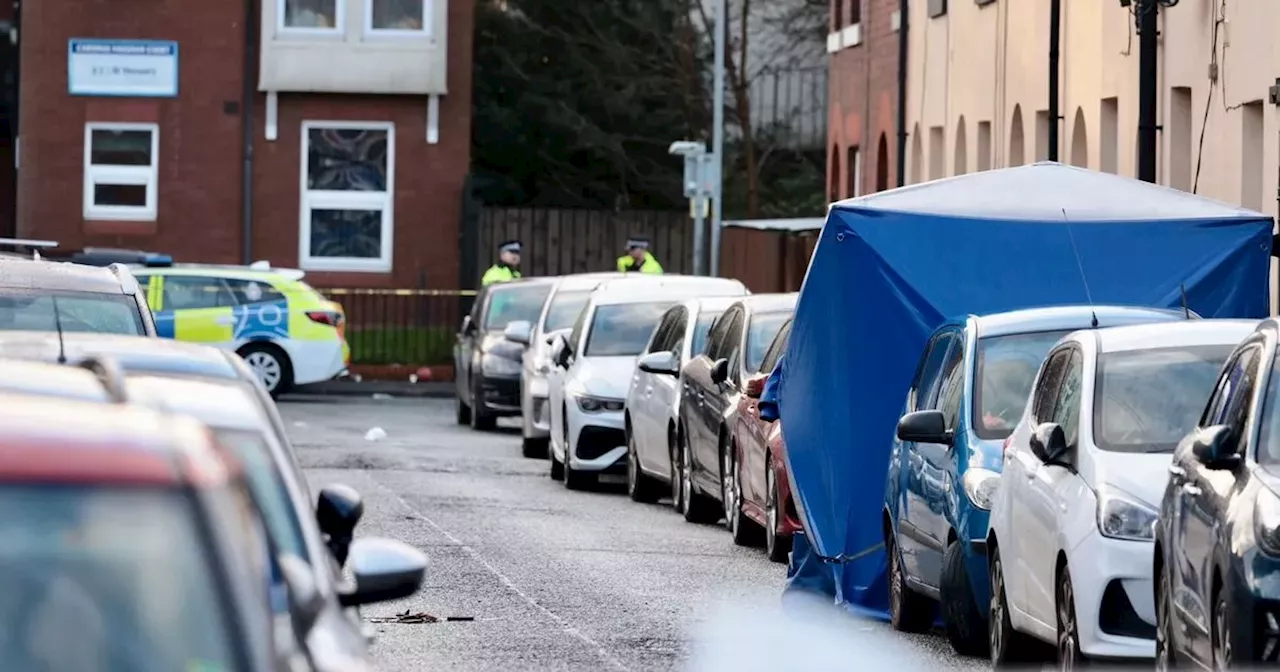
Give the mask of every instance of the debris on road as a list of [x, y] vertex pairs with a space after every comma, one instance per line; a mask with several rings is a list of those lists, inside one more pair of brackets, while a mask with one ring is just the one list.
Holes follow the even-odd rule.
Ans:
[[392, 616], [382, 617], [369, 617], [364, 619], [371, 623], [421, 624], [428, 623], [434, 623], [442, 621], [454, 622], [467, 621], [474, 621], [476, 617], [470, 616], [451, 616], [442, 618], [434, 616], [425, 612], [411, 612], [411, 610], [406, 610]]
[[380, 427], [375, 427], [367, 431], [364, 437], [366, 441], [378, 441], [386, 437], [387, 435], [386, 431]]
[[375, 393], [371, 396], [375, 400], [390, 400], [394, 398], [392, 395], [384, 393]]

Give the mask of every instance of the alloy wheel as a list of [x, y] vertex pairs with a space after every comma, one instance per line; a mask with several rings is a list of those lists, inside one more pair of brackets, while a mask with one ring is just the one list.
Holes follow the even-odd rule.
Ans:
[[638, 467], [635, 450], [634, 438], [629, 435], [627, 448], [628, 494], [634, 497], [638, 489]]
[[735, 531], [740, 523], [739, 519], [739, 508], [737, 504], [737, 494], [736, 471], [731, 447], [727, 446], [723, 452], [722, 465], [722, 498], [724, 505], [726, 520], [726, 525], [730, 531]]
[[901, 620], [901, 616], [903, 597], [903, 578], [896, 545], [891, 542], [886, 549], [889, 555], [890, 565], [890, 608], [892, 621], [896, 623]]
[[1214, 621], [1214, 646], [1213, 651], [1214, 669], [1219, 670], [1229, 669], [1232, 665], [1233, 653], [1230, 634], [1230, 628], [1227, 601], [1224, 596], [1219, 595], [1215, 608]]
[[280, 383], [282, 376], [282, 368], [278, 359], [267, 352], [259, 350], [248, 354], [245, 360], [250, 367], [269, 391], [273, 391]]
[[1157, 670], [1162, 671], [1170, 669], [1170, 657], [1168, 632], [1171, 625], [1171, 609], [1165, 575], [1163, 570], [1157, 580], [1156, 588], [1157, 592], [1157, 617], [1155, 666]]
[[671, 495], [673, 508], [679, 511], [683, 511], [683, 493], [681, 461], [681, 452], [677, 443], [677, 449], [670, 454], [670, 479]]
[[993, 561], [991, 573], [991, 584], [989, 608], [989, 644], [993, 664], [997, 661], [1000, 655], [1005, 633], [1003, 632], [1004, 614], [1003, 596], [1004, 588], [1001, 562], [998, 556]]
[[777, 544], [778, 508], [776, 488], [776, 480], [772, 468], [766, 467], [766, 548], [771, 551]]
[[1064, 575], [1061, 581], [1057, 608], [1058, 630], [1058, 669], [1063, 670], [1073, 670], [1079, 656], [1078, 643], [1078, 635], [1075, 617], [1073, 589], [1068, 575]]
[[688, 513], [692, 503], [691, 463], [688, 444], [687, 440], [682, 440], [680, 444], [680, 469], [681, 505], [680, 509], [682, 513]]

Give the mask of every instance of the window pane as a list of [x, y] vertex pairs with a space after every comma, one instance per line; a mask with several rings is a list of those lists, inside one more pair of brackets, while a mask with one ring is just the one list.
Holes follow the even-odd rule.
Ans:
[[643, 350], [664, 312], [672, 306], [669, 302], [609, 305], [601, 306], [596, 310], [585, 348], [585, 356], [636, 356]]
[[371, 0], [372, 26], [375, 30], [398, 30], [417, 31], [423, 29], [424, 7], [424, 0]]
[[152, 132], [148, 130], [104, 130], [92, 130], [90, 156], [92, 165], [149, 166], [152, 162]]
[[338, 129], [309, 129], [308, 134], [308, 189], [315, 190], [348, 191], [387, 191], [387, 147], [388, 132], [383, 130]]
[[380, 258], [382, 249], [382, 212], [378, 210], [354, 210], [312, 209], [311, 217], [310, 253], [312, 257], [345, 258]]
[[290, 28], [334, 28], [337, 24], [337, 0], [284, 0], [284, 26]]
[[[1051, 331], [983, 338], [978, 341], [977, 354], [975, 394], [972, 411], [978, 436], [985, 440], [1002, 440], [1009, 435], [1022, 414], [1041, 364], [1048, 352], [1069, 331]], [[1049, 398], [1056, 398], [1056, 391]]]
[[269, 303], [284, 300], [284, 296], [276, 288], [264, 283], [245, 280], [227, 279], [225, 281], [241, 304]]
[[235, 302], [230, 292], [220, 279], [191, 276], [167, 276], [164, 281], [163, 298], [163, 311], [226, 307], [234, 306]]
[[60, 327], [65, 332], [105, 333], [136, 336], [144, 333], [142, 321], [138, 306], [131, 295], [72, 292], [51, 293], [46, 291], [0, 290], [0, 331], [31, 331], [54, 332]]
[[147, 207], [147, 185], [94, 184], [94, 206]]

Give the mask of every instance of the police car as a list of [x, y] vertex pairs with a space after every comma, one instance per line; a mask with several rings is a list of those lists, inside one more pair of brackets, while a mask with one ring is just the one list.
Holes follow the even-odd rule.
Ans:
[[237, 352], [244, 358], [274, 397], [297, 385], [325, 381], [344, 374], [350, 359], [350, 349], [344, 338], [345, 313], [341, 305], [329, 300], [302, 280], [304, 272], [291, 269], [273, 269], [262, 261], [248, 266], [224, 266], [149, 261], [132, 267], [155, 318], [157, 335], [182, 341], [206, 344]]

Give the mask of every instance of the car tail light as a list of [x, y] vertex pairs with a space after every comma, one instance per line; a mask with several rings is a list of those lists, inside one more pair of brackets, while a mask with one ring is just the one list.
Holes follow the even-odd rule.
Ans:
[[338, 327], [342, 325], [343, 320], [343, 316], [339, 313], [335, 311], [308, 311], [306, 314], [308, 318], [315, 322], [331, 326]]

